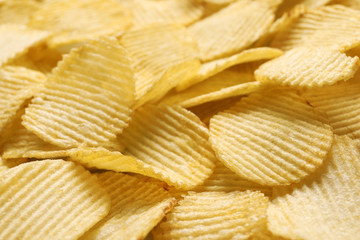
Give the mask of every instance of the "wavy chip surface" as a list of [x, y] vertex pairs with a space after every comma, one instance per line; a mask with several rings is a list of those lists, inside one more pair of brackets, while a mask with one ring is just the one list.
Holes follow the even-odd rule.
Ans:
[[0, 214], [1, 218], [0, 229], [0, 239], [76, 239], [108, 214], [110, 207], [110, 200], [106, 193], [97, 182], [96, 178], [83, 168], [72, 163], [61, 160], [47, 160], [25, 163], [10, 169], [0, 175]]
[[266, 210], [268, 206], [268, 199], [262, 193], [249, 191], [241, 192], [230, 192], [232, 193], [216, 192], [205, 192], [199, 193], [189, 192], [183, 199], [179, 201], [177, 206], [166, 216], [165, 220], [156, 227], [153, 232], [154, 239], [202, 239], [247, 239], [262, 228], [266, 223]]
[[268, 186], [287, 185], [298, 181], [316, 170], [322, 163], [330, 149], [333, 139], [333, 133], [325, 118], [310, 106], [294, 92], [287, 90], [277, 90], [268, 92], [256, 93], [242, 99], [233, 107], [214, 116], [210, 121], [210, 141], [220, 161], [233, 171], [243, 178]]
[[268, 224], [269, 228], [272, 232], [285, 237], [293, 239], [358, 239], [360, 230], [358, 222], [360, 215], [359, 204], [360, 206], [359, 189], [360, 153], [355, 142], [346, 136], [340, 137], [336, 136], [334, 144], [324, 165], [313, 176], [309, 176], [304, 182], [289, 187], [277, 188], [274, 189], [274, 199], [271, 203], [268, 210]]
[[10, 23], [15, 24], [27, 24], [28, 20], [32, 13], [36, 11], [40, 8], [40, 4], [36, 1], [22, 0], [10, 1], [12, 0], [7, 0], [2, 3], [0, 0], [0, 24], [6, 24]]
[[45, 86], [44, 90], [38, 93], [26, 110], [26, 114], [23, 117], [23, 125], [42, 139], [54, 145], [65, 148], [81, 146], [110, 146], [117, 135], [127, 126], [130, 119], [131, 108], [134, 103], [134, 84], [133, 73], [125, 50], [112, 38], [104, 38], [92, 41], [80, 48], [74, 50], [64, 58], [53, 72]]
[[245, 0], [241, 1], [238, 1], [222, 9], [218, 12], [193, 24], [189, 28], [190, 33], [193, 35], [198, 44], [200, 51], [200, 59], [204, 62], [228, 56], [244, 49], [248, 47], [263, 35], [274, 20], [274, 14], [268, 5], [252, 1]]
[[339, 81], [343, 80], [345, 81], [353, 77], [360, 65], [359, 57], [349, 57], [345, 54], [325, 47], [307, 47], [298, 47], [286, 52], [285, 54], [262, 65], [255, 71], [255, 76], [258, 81], [267, 83], [271, 83], [285, 86], [309, 88], [314, 87], [318, 87], [326, 85], [331, 85]]
[[79, 239], [84, 240], [96, 239], [98, 240], [105, 239], [103, 240], [118, 239], [120, 235], [122, 239], [144, 239], [154, 226], [164, 217], [166, 213], [172, 209], [177, 201], [166, 191], [162, 187], [147, 181], [141, 178], [120, 173], [108, 172], [96, 174], [102, 187], [109, 193], [112, 206], [108, 215], [98, 223], [83, 236]]

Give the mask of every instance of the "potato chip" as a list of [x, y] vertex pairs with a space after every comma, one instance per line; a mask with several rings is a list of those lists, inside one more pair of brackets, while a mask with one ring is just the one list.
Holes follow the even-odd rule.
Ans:
[[360, 180], [359, 176], [360, 166], [360, 153], [355, 143], [347, 137], [340, 137], [336, 136], [334, 144], [327, 159], [321, 169], [301, 183], [292, 186], [279, 188], [274, 188], [274, 199], [271, 203], [268, 210], [268, 225], [270, 230], [274, 233], [293, 239], [358, 239], [360, 230], [359, 224], [360, 211], [359, 207], [360, 203]]
[[126, 52], [118, 43], [116, 39], [108, 37], [92, 41], [80, 48], [73, 51], [61, 61], [45, 85], [45, 89], [36, 95], [27, 109], [23, 119], [23, 125], [42, 139], [54, 145], [65, 148], [76, 147], [81, 145], [94, 146], [111, 146], [117, 134], [121, 133], [123, 128], [127, 126], [130, 119], [131, 108], [134, 103], [134, 84], [133, 73]]
[[29, 18], [32, 14], [34, 12], [40, 8], [40, 4], [35, 1], [25, 0], [8, 0], [3, 2], [2, 4], [0, 0], [0, 24], [5, 24], [9, 23], [18, 24], [27, 24]]
[[296, 8], [300, 6], [303, 6], [310, 9], [315, 9], [326, 5], [332, 0], [293, 0], [291, 1], [283, 1], [280, 5], [277, 11], [277, 15], [280, 16], [292, 11], [295, 7]]
[[108, 215], [91, 229], [86, 234], [80, 238], [81, 240], [100, 239], [108, 240], [113, 239], [119, 239], [119, 235], [123, 239], [144, 239], [146, 236], [158, 222], [160, 222], [167, 212], [171, 210], [175, 204], [176, 199], [171, 197], [171, 195], [161, 187], [156, 185], [141, 178], [124, 174], [107, 171], [107, 172], [96, 174], [102, 187], [109, 193], [111, 200], [112, 206]]
[[194, 37], [198, 43], [200, 50], [200, 59], [205, 62], [220, 58], [226, 57], [238, 52], [248, 47], [266, 33], [268, 28], [274, 20], [274, 14], [268, 5], [246, 0], [238, 1], [230, 5], [211, 16], [197, 22], [189, 27], [189, 31]]
[[18, 159], [4, 160], [0, 155], [0, 174], [5, 172], [9, 169], [17, 166], [23, 163], [27, 162], [27, 159]]
[[321, 165], [327, 154], [333, 141], [333, 134], [331, 128], [324, 117], [307, 104], [305, 100], [292, 91], [285, 89], [252, 94], [248, 97], [243, 98], [233, 107], [214, 116], [210, 121], [210, 142], [218, 157], [221, 162], [241, 177], [260, 184], [269, 186], [286, 185], [298, 181], [314, 171]]
[[0, 67], [6, 63], [25, 53], [30, 47], [35, 45], [43, 41], [48, 37], [48, 33], [44, 31], [41, 31], [29, 29], [22, 25], [12, 24], [2, 24], [0, 27]]
[[349, 57], [342, 53], [328, 48], [304, 46], [302, 47], [298, 47], [286, 52], [285, 54], [262, 65], [255, 72], [255, 78], [260, 82], [277, 84], [285, 86], [310, 88], [311, 87], [317, 87], [327, 85], [331, 85], [339, 81], [343, 80], [345, 81], [353, 77], [360, 65], [359, 57]]
[[327, 6], [312, 10], [304, 14], [293, 20], [291, 24], [277, 34], [271, 44], [272, 47], [288, 50], [302, 45], [319, 46], [328, 46], [343, 51], [351, 48], [359, 44], [360, 40], [359, 36], [360, 32], [359, 26], [360, 22], [360, 11], [355, 10], [338, 5]]
[[84, 41], [93, 38], [106, 35], [116, 34], [130, 27], [132, 23], [130, 11], [120, 4], [112, 0], [63, 0], [61, 1], [53, 1], [52, 3], [46, 4], [38, 11], [33, 14], [28, 24], [29, 27], [42, 30], [45, 30], [53, 33], [51, 38], [48, 40], [48, 44], [53, 48], [68, 44]]
[[266, 210], [268, 206], [268, 199], [262, 193], [249, 191], [243, 192], [236, 191], [228, 193], [220, 192], [205, 192], [199, 193], [189, 192], [167, 216], [163, 222], [154, 229], [153, 234], [155, 240], [160, 239], [249, 239], [254, 234], [266, 225]]
[[154, 24], [135, 30], [129, 31], [121, 37], [121, 43], [127, 50], [131, 58], [135, 70], [136, 84], [136, 90], [137, 108], [149, 100], [155, 101], [159, 99], [179, 83], [195, 76], [200, 67], [200, 61], [197, 59], [198, 51], [196, 44], [191, 38], [184, 27], [180, 25], [168, 24]]
[[135, 0], [127, 6], [132, 9], [131, 10], [133, 14], [133, 23], [135, 27], [138, 27], [144, 25], [156, 23], [160, 23], [179, 24], [188, 25], [194, 22], [199, 19], [202, 15], [204, 10], [203, 6], [199, 3], [195, 1], [191, 0], [181, 0], [183, 1], [175, 0], [160, 1], [156, 0]]
[[329, 119], [329, 123], [333, 128], [334, 132], [338, 135], [344, 135], [356, 139], [360, 139], [360, 84], [359, 79], [353, 80], [347, 82], [327, 87], [307, 91], [304, 96], [309, 103], [317, 109], [325, 113]]
[[180, 82], [176, 89], [180, 91], [187, 88], [192, 85], [193, 85], [219, 73], [228, 68], [235, 65], [247, 62], [250, 62], [265, 59], [270, 59], [275, 58], [283, 54], [281, 50], [265, 47], [257, 48], [245, 50], [237, 54], [233, 55], [229, 57], [216, 60], [202, 64], [199, 71], [195, 77], [185, 82]]
[[340, 4], [345, 6], [351, 8], [355, 9], [360, 10], [360, 1], [358, 0], [333, 0], [329, 3], [334, 4]]
[[76, 239], [107, 215], [110, 209], [110, 201], [106, 192], [101, 188], [96, 179], [87, 171], [73, 163], [60, 160], [45, 160], [25, 163], [8, 170], [0, 176], [0, 213], [1, 217], [0, 228], [0, 239], [65, 239]]

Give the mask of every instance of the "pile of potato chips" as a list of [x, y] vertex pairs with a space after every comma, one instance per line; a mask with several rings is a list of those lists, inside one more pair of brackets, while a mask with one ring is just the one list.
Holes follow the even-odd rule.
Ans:
[[360, 0], [55, 0], [0, 0], [0, 239], [258, 239], [360, 239], [360, 36]]

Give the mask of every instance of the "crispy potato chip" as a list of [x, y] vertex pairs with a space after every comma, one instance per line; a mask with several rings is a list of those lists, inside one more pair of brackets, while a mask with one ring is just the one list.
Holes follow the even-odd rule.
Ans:
[[360, 139], [360, 84], [359, 79], [348, 81], [348, 82], [335, 85], [318, 89], [310, 90], [305, 92], [304, 96], [309, 103], [317, 109], [325, 113], [329, 119], [329, 123], [333, 128], [335, 134], [340, 135], [344, 135], [356, 139]]
[[270, 59], [275, 58], [283, 54], [281, 50], [265, 47], [257, 48], [245, 50], [237, 54], [233, 55], [229, 57], [216, 60], [202, 64], [199, 71], [195, 77], [185, 82], [180, 82], [176, 89], [180, 91], [189, 87], [190, 86], [202, 81], [221, 72], [226, 69], [230, 67], [238, 64], [260, 60], [265, 59]]
[[332, 0], [294, 0], [288, 1], [288, 0], [282, 2], [277, 10], [277, 16], [280, 16], [286, 14], [290, 12], [295, 8], [300, 7], [298, 6], [303, 6], [310, 9], [315, 9], [326, 5]]
[[160, 239], [248, 239], [254, 234], [266, 225], [266, 210], [268, 206], [268, 199], [262, 193], [249, 191], [243, 192], [230, 192], [232, 193], [216, 192], [205, 192], [199, 193], [189, 192], [167, 216], [163, 222], [154, 229], [153, 234], [155, 240]]
[[360, 200], [360, 179], [359, 175], [360, 167], [360, 153], [355, 142], [347, 137], [340, 137], [336, 136], [334, 144], [324, 165], [314, 174], [301, 183], [292, 186], [279, 188], [274, 188], [274, 199], [271, 203], [268, 210], [268, 225], [270, 230], [276, 234], [293, 239], [358, 239], [360, 230], [359, 226], [360, 208], [359, 210]]
[[80, 166], [77, 166], [73, 163], [60, 160], [45, 160], [25, 163], [8, 170], [0, 176], [0, 213], [1, 217], [0, 228], [0, 239], [65, 239], [76, 239], [107, 215], [110, 209], [110, 201], [108, 195], [99, 185], [96, 178]]
[[19, 110], [26, 100], [30, 98], [43, 87], [43, 84], [46, 80], [46, 76], [39, 72], [30, 70], [22, 67], [15, 67], [7, 66], [0, 69], [0, 135], [2, 132], [10, 122], [14, 120], [17, 112]]
[[333, 133], [325, 118], [310, 106], [306, 104], [305, 100], [290, 90], [284, 89], [252, 94], [248, 97], [242, 99], [233, 107], [214, 116], [210, 121], [210, 142], [220, 161], [233, 171], [243, 178], [268, 186], [285, 185], [298, 181], [314, 171], [321, 165], [327, 154], [333, 141]]
[[196, 44], [191, 38], [184, 27], [180, 25], [168, 24], [154, 24], [136, 30], [132, 30], [123, 35], [121, 39], [121, 43], [127, 50], [131, 58], [135, 70], [136, 84], [136, 90], [137, 108], [149, 100], [157, 100], [167, 93], [170, 89], [174, 87], [180, 82], [193, 77], [200, 68], [200, 61], [197, 59], [198, 51]]
[[274, 18], [274, 14], [273, 13], [268, 5], [246, 0], [242, 0], [234, 3], [205, 19], [199, 21], [189, 27], [189, 31], [194, 37], [198, 43], [200, 50], [200, 59], [203, 61], [208, 61], [228, 56], [240, 51], [248, 47], [263, 35], [271, 24]]
[[9, 169], [17, 166], [28, 161], [27, 159], [18, 159], [4, 160], [0, 155], [0, 174], [5, 172]]
[[347, 80], [353, 77], [360, 65], [359, 57], [348, 57], [343, 53], [327, 48], [305, 46], [307, 47], [298, 47], [286, 52], [285, 54], [262, 65], [255, 72], [255, 78], [261, 82], [278, 84], [284, 86], [312, 88], [326, 85], [330, 85], [342, 80]]
[[272, 47], [288, 50], [302, 45], [319, 46], [328, 46], [343, 51], [351, 48], [359, 44], [360, 40], [359, 36], [360, 32], [360, 11], [355, 10], [338, 5], [328, 6], [309, 11], [295, 19], [292, 22], [288, 27], [278, 32], [271, 44]]
[[35, 45], [43, 41], [49, 36], [48, 32], [29, 29], [22, 25], [12, 24], [2, 24], [0, 27], [0, 66], [14, 59], [22, 54], [26, 53], [26, 52], [30, 47]]
[[132, 23], [130, 11], [122, 6], [122, 5], [112, 0], [64, 0], [60, 1], [53, 1], [52, 3], [46, 4], [37, 12], [33, 14], [28, 24], [29, 27], [42, 30], [45, 30], [53, 33], [52, 37], [48, 40], [48, 44], [53, 48], [68, 44], [84, 41], [93, 38], [106, 35], [116, 34], [130, 27]]
[[108, 215], [91, 229], [86, 234], [80, 238], [81, 240], [100, 239], [108, 240], [113, 239], [119, 239], [119, 235], [123, 239], [144, 239], [146, 236], [158, 222], [160, 222], [167, 212], [171, 210], [175, 204], [176, 199], [171, 197], [171, 195], [161, 187], [156, 185], [141, 178], [124, 174], [107, 171], [107, 172], [96, 174], [102, 187], [109, 193], [111, 200], [112, 206]]
[[116, 39], [108, 37], [92, 41], [80, 48], [73, 51], [63, 59], [49, 77], [49, 81], [45, 85], [45, 89], [36, 95], [27, 109], [23, 119], [23, 125], [42, 139], [54, 145], [65, 148], [76, 147], [81, 145], [94, 146], [111, 146], [117, 134], [122, 132], [123, 128], [127, 126], [130, 119], [131, 108], [134, 103], [134, 84], [133, 73], [125, 51], [118, 43]]
[[351, 8], [355, 9], [360, 10], [360, 1], [358, 0], [333, 0], [329, 3], [334, 4], [340, 4], [345, 6]]
[[6, 0], [2, 4], [0, 0], [0, 24], [5, 24], [9, 23], [18, 24], [27, 24], [28, 21], [33, 12], [37, 11], [40, 7], [39, 3], [35, 1], [25, 0]]

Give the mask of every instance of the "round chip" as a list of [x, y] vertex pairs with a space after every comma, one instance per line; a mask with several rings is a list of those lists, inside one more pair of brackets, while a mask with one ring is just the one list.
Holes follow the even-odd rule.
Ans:
[[233, 107], [214, 116], [210, 121], [210, 142], [218, 157], [226, 166], [243, 178], [268, 186], [287, 185], [298, 181], [316, 170], [323, 162], [331, 146], [333, 139], [333, 134], [330, 126], [326, 124], [327, 120], [310, 106], [300, 97], [295, 93], [288, 90], [275, 90], [268, 92], [256, 93], [242, 99]]

